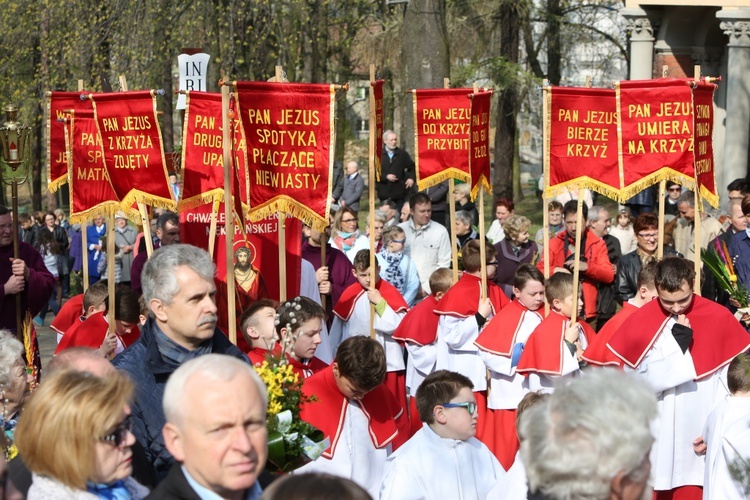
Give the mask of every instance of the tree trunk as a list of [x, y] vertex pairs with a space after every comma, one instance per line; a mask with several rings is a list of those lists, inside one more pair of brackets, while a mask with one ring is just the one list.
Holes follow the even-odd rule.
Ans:
[[[497, 129], [495, 137], [495, 147], [493, 189], [494, 199], [506, 198], [513, 199], [513, 163], [514, 159], [518, 94], [516, 84], [512, 83], [499, 91], [497, 113]], [[506, 0], [501, 3], [498, 17], [500, 32], [500, 41], [499, 54], [508, 62], [517, 63], [519, 58], [519, 26], [520, 22], [519, 7], [513, 0]]]
[[547, 14], [548, 24], [547, 52], [548, 68], [547, 74], [551, 85], [556, 86], [560, 85], [561, 79], [561, 34], [562, 12], [560, 0], [548, 0]]
[[[405, 12], [402, 30], [402, 51], [404, 55], [404, 80], [406, 89], [425, 88], [443, 88], [443, 78], [450, 78], [450, 66], [448, 36], [446, 22], [446, 0], [411, 0]], [[400, 108], [403, 114], [400, 138], [400, 146], [413, 155], [414, 147], [414, 138], [413, 99], [411, 94], [403, 94], [400, 98]]]

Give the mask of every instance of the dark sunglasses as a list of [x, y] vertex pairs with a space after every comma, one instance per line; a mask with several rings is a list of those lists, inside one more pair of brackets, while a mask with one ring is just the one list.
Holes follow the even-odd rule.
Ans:
[[126, 439], [128, 432], [132, 432], [133, 424], [133, 417], [131, 413], [121, 422], [115, 426], [111, 433], [110, 433], [98, 439], [101, 441], [111, 444], [116, 447], [120, 447]]

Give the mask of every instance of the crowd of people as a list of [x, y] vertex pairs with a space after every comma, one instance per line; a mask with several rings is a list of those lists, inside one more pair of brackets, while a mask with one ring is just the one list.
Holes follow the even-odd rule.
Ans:
[[[743, 498], [746, 487], [730, 472], [750, 457], [750, 374], [748, 312], [709, 276], [695, 276], [694, 220], [701, 221], [701, 249], [725, 243], [741, 284], [750, 284], [750, 257], [746, 219], [750, 217], [750, 182], [741, 179], [730, 184], [726, 216], [717, 218], [695, 209], [694, 194], [671, 182], [667, 191], [669, 220], [663, 221], [644, 203], [607, 209], [589, 191], [572, 189], [548, 203], [550, 225], [532, 236], [530, 218], [516, 213], [512, 200], [498, 199], [485, 242], [476, 231], [478, 213], [462, 183], [455, 186], [457, 216], [452, 227], [446, 214], [447, 182], [417, 193], [413, 162], [393, 131], [386, 131], [374, 226], [360, 229], [359, 212], [364, 183], [353, 160], [335, 180], [331, 201], [335, 210], [328, 232], [304, 225], [299, 296], [278, 303], [268, 297], [266, 285], [240, 289], [238, 318], [228, 318], [214, 262], [206, 251], [181, 242], [179, 216], [171, 211], [154, 214], [154, 251], [149, 257], [143, 235], [120, 213], [115, 218], [115, 248], [107, 248], [103, 216], [85, 228], [69, 224], [64, 211], [19, 216], [17, 235], [9, 211], [0, 206], [0, 279], [4, 279], [0, 339], [4, 498], [56, 499], [459, 498], [548, 499]], [[269, 390], [256, 371], [273, 356], [281, 360], [302, 383], [299, 417], [324, 435], [322, 453], [304, 461], [282, 478], [267, 471]], [[27, 317], [42, 325], [51, 311], [59, 347], [46, 367], [28, 365], [29, 347], [19, 341], [14, 295]], [[115, 294], [109, 296], [106, 252], [115, 253]], [[458, 241], [459, 279], [453, 283], [451, 231]], [[224, 326], [236, 320], [240, 337], [236, 346], [228, 339]], [[90, 282], [82, 292], [82, 260], [87, 259]], [[577, 197], [582, 196], [584, 227], [577, 227]], [[20, 242], [18, 259], [12, 254], [13, 238]], [[106, 312], [114, 305], [113, 328]], [[692, 292], [700, 279], [702, 296]], [[580, 287], [572, 280], [577, 266]]]

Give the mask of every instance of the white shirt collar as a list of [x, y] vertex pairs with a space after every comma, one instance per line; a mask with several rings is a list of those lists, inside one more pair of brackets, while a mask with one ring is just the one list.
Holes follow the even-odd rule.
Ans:
[[[182, 471], [188, 483], [198, 496], [203, 500], [223, 500], [223, 498], [210, 490], [201, 485], [191, 477], [191, 476], [183, 465], [181, 465]], [[244, 500], [258, 500], [262, 492], [262, 489], [257, 481], [247, 492]]]

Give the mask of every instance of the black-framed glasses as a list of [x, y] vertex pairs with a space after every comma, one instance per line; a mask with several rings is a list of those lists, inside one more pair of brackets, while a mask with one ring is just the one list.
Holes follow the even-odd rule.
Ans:
[[133, 417], [131, 413], [123, 419], [120, 423], [115, 426], [111, 433], [108, 434], [98, 439], [101, 441], [111, 444], [116, 447], [120, 447], [127, 438], [128, 432], [132, 432], [133, 424]]
[[658, 233], [637, 233], [637, 237], [638, 236], [646, 240], [654, 239], [658, 239]]
[[346, 223], [357, 222], [357, 219], [352, 218], [350, 219], [342, 219], [341, 221], [342, 223]]
[[446, 408], [463, 408], [468, 411], [470, 415], [474, 415], [477, 409], [477, 402], [462, 402], [460, 403], [447, 403], [440, 405]]
[[402, 245], [405, 244], [406, 239], [396, 240], [395, 239], [390, 241], [393, 243], [402, 244]]

